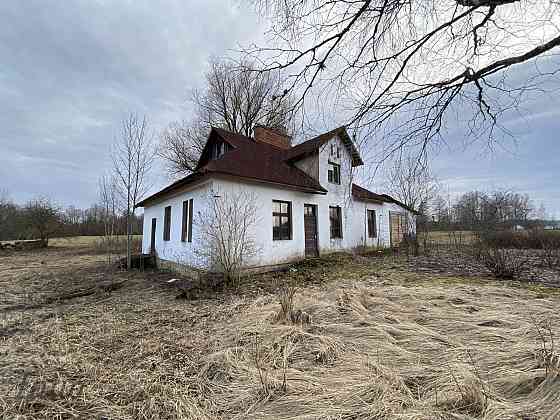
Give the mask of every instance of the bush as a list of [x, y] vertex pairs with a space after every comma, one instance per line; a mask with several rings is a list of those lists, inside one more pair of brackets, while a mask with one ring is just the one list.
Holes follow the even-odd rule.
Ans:
[[[120, 236], [103, 236], [97, 239], [94, 244], [94, 248], [99, 252], [103, 253], [120, 254], [125, 254], [127, 249], [127, 238], [124, 234]], [[132, 253], [141, 253], [142, 247], [142, 239], [137, 237], [132, 237]]]
[[478, 233], [480, 240], [490, 247], [497, 248], [532, 249], [560, 249], [560, 233], [553, 231], [536, 230], [517, 232], [506, 230], [501, 231], [487, 231]]
[[526, 270], [529, 259], [518, 250], [509, 248], [502, 248], [494, 246], [489, 246], [482, 241], [474, 245], [474, 257], [492, 273], [495, 278], [500, 279], [515, 279], [519, 277], [522, 272]]
[[280, 306], [280, 309], [275, 318], [275, 322], [290, 322], [293, 324], [307, 324], [311, 323], [311, 316], [302, 310], [295, 310], [294, 305], [294, 297], [298, 287], [292, 285], [286, 284], [281, 286], [278, 292], [278, 298]]

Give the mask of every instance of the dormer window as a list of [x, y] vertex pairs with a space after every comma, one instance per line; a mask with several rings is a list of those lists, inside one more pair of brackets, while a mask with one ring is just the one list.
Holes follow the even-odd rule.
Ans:
[[228, 143], [222, 142], [215, 142], [212, 147], [211, 158], [214, 159], [219, 159], [226, 152], [231, 148]]
[[340, 165], [332, 162], [329, 162], [328, 177], [328, 183], [339, 184], [340, 186], [341, 182], [340, 169]]

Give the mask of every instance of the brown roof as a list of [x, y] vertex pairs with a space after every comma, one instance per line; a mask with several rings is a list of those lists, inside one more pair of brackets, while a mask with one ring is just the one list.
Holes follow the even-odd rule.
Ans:
[[359, 200], [373, 202], [378, 204], [382, 204], [383, 202], [392, 203], [396, 204], [405, 209], [408, 210], [417, 215], [419, 213], [415, 210], [401, 202], [386, 194], [380, 194], [374, 193], [366, 189], [355, 184], [352, 184], [352, 193], [353, 197]]
[[[286, 150], [278, 148], [270, 144], [255, 141], [254, 139], [218, 128], [212, 128], [206, 145], [201, 155], [196, 171], [192, 174], [172, 184], [138, 203], [136, 207], [143, 207], [148, 202], [159, 198], [173, 191], [195, 182], [212, 174], [221, 174], [285, 186], [297, 190], [310, 193], [326, 194], [327, 190], [322, 187], [319, 182], [286, 160], [285, 156]], [[218, 138], [231, 145], [232, 149], [228, 151], [219, 159], [210, 159], [211, 146]]]
[[354, 167], [364, 165], [360, 155], [353, 142], [349, 136], [344, 126], [342, 126], [295, 146], [288, 150], [286, 154], [286, 160], [291, 161], [297, 160], [314, 153], [324, 144], [326, 143], [334, 137], [338, 135], [350, 153], [352, 158], [352, 166]]

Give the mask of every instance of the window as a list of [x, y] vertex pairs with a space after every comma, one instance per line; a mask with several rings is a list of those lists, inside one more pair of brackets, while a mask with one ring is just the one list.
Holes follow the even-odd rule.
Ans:
[[182, 229], [181, 239], [183, 242], [187, 241], [192, 243], [192, 236], [193, 214], [193, 199], [183, 201]]
[[292, 238], [291, 202], [278, 201], [274, 200], [273, 203], [273, 240], [291, 240]]
[[212, 159], [216, 159], [220, 158], [223, 154], [231, 149], [231, 148], [228, 143], [222, 142], [216, 142], [212, 145], [211, 154]]
[[192, 242], [193, 214], [194, 214], [193, 205], [193, 199], [189, 199], [188, 212], [188, 242]]
[[328, 182], [336, 184], [340, 184], [341, 183], [340, 178], [340, 165], [337, 164], [332, 162], [329, 162], [328, 177]]
[[331, 239], [338, 238], [342, 238], [342, 226], [341, 207], [334, 207], [330, 206], [329, 209], [330, 223], [330, 227]]
[[164, 221], [163, 240], [165, 241], [169, 241], [170, 239], [171, 218], [171, 206], [167, 206], [164, 210]]
[[183, 242], [187, 241], [192, 243], [192, 219], [193, 213], [192, 215], [193, 199], [184, 201], [183, 202], [182, 227], [181, 239]]
[[376, 227], [376, 214], [375, 210], [367, 210], [367, 219], [368, 237], [370, 238], [374, 238], [377, 236]]

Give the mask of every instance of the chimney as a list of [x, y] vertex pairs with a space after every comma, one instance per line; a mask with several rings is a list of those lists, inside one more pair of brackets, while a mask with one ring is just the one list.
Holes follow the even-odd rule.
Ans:
[[267, 127], [260, 125], [254, 126], [254, 137], [255, 141], [269, 144], [282, 149], [291, 149], [291, 136], [286, 135], [278, 129], [274, 128]]

